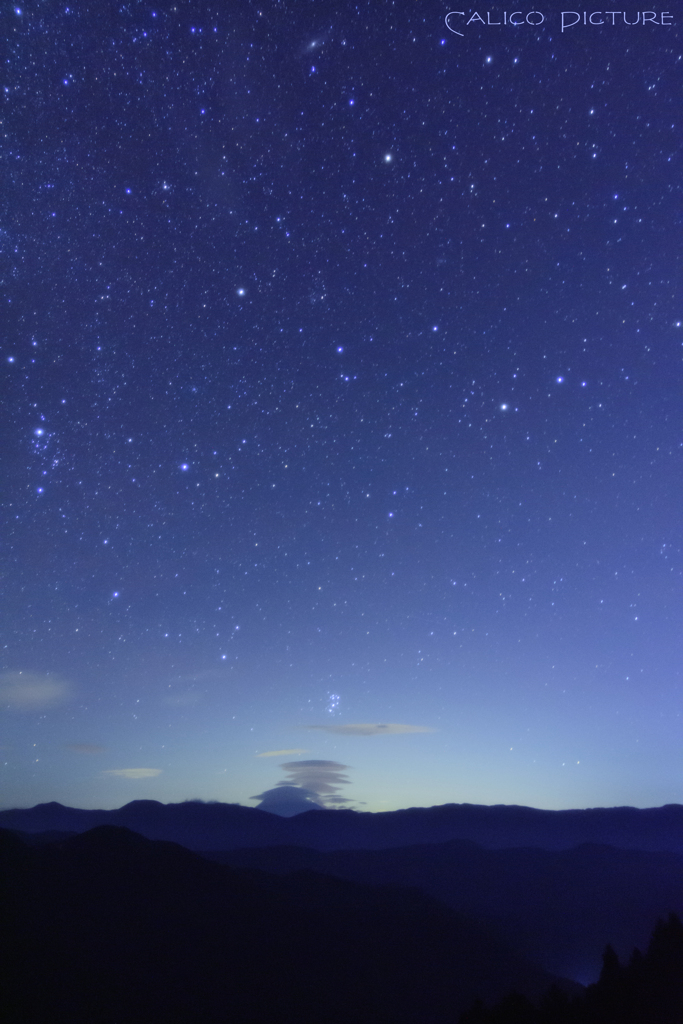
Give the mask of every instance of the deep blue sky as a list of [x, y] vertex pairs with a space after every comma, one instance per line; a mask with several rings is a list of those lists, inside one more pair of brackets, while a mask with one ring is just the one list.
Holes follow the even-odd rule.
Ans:
[[561, 27], [560, 5], [541, 6], [542, 25], [484, 25], [471, 15], [444, 23], [448, 7], [435, 2], [284, 2], [73, 4], [51, 1], [6, 8], [1, 33], [8, 39], [2, 180], [4, 464], [2, 700], [3, 805], [50, 801], [111, 808], [138, 797], [240, 801], [287, 782], [369, 811], [448, 802], [517, 803], [553, 808], [622, 804], [645, 806], [681, 801], [681, 306], [675, 275], [680, 249], [680, 20]]

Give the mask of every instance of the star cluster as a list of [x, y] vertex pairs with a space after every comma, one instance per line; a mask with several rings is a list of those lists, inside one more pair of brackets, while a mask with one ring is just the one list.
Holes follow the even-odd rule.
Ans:
[[[51, 1], [5, 11], [2, 30], [8, 41], [3, 150], [4, 634], [0, 694], [7, 709], [2, 761], [7, 805], [50, 800], [111, 807], [135, 796], [247, 800], [277, 780], [260, 751], [295, 748], [354, 766], [352, 797], [373, 810], [450, 801], [526, 803], [549, 807], [670, 802], [679, 799], [681, 695], [675, 628], [681, 613], [681, 309], [674, 278], [680, 173], [678, 79], [683, 51], [678, 26], [560, 34], [548, 26], [481, 30], [446, 38], [439, 4], [187, 3], [68, 6]], [[407, 722], [406, 734], [372, 725], [326, 730], [334, 723]]]

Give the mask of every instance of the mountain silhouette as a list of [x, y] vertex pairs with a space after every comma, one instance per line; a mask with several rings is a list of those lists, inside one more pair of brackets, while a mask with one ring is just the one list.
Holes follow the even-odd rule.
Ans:
[[472, 922], [417, 890], [365, 885], [301, 870], [284, 877], [252, 870], [236, 870], [211, 861], [174, 844], [150, 840], [119, 826], [101, 826], [67, 839], [29, 846], [8, 830], [0, 830], [0, 894], [4, 918], [0, 954], [0, 985], [7, 1024], [118, 1024], [262, 1024], [273, 1021], [302, 1024], [451, 1024], [475, 999], [498, 1000], [512, 987], [535, 1000], [547, 987], [553, 976], [527, 963]]
[[306, 869], [368, 884], [383, 883], [414, 887], [483, 924], [522, 955], [547, 970], [587, 984], [598, 976], [604, 944], [610, 942], [620, 955], [629, 955], [634, 946], [644, 946], [656, 918], [672, 911], [683, 913], [683, 855], [665, 852], [647, 852], [588, 844], [559, 852], [527, 848], [488, 850], [468, 841], [457, 840], [452, 842], [374, 851], [347, 851], [323, 852], [294, 847], [275, 847], [206, 854], [219, 862], [242, 868], [254, 868], [280, 874]]
[[585, 843], [604, 844], [620, 848], [683, 853], [683, 806], [676, 804], [647, 810], [628, 807], [550, 811], [512, 805], [491, 806], [455, 804], [378, 813], [343, 810], [311, 810], [286, 819], [259, 809], [228, 804], [193, 801], [167, 805], [154, 801], [134, 801], [116, 810], [79, 810], [56, 803], [40, 804], [33, 808], [0, 811], [0, 827], [32, 833], [48, 831], [81, 832], [106, 824], [127, 827], [150, 839], [173, 841], [195, 851], [278, 845], [302, 846], [318, 850], [379, 849], [466, 839], [488, 848], [535, 847], [548, 850], [565, 850]]

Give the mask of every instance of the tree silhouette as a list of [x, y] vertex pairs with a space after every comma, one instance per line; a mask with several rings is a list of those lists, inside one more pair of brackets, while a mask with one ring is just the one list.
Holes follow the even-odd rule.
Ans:
[[683, 1024], [683, 923], [673, 912], [666, 921], [660, 919], [656, 924], [645, 955], [635, 948], [627, 965], [622, 966], [612, 946], [607, 944], [604, 952], [602, 969], [598, 981], [587, 989], [584, 996], [571, 999], [555, 986], [546, 995], [537, 1007], [516, 993], [508, 996], [492, 1008], [486, 1008], [481, 1001], [460, 1017], [460, 1024]]

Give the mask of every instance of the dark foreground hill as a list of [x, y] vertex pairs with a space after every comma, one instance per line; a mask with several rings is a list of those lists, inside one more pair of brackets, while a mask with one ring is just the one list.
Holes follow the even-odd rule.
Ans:
[[552, 979], [446, 907], [416, 891], [367, 886], [302, 871], [283, 878], [254, 871], [238, 871], [210, 861], [170, 843], [152, 842], [125, 829], [104, 826], [63, 841], [28, 847], [10, 832], [0, 830], [0, 898], [3, 908], [0, 961], [3, 1019], [10, 1024], [151, 1024], [290, 1024], [455, 1024], [460, 1013], [478, 997], [492, 1001], [514, 988], [536, 999]]
[[217, 861], [239, 868], [255, 868], [280, 874], [305, 869], [368, 884], [381, 883], [415, 887], [486, 926], [515, 951], [547, 970], [586, 983], [598, 977], [603, 950], [609, 941], [620, 956], [629, 956], [634, 947], [644, 948], [655, 920], [673, 911], [683, 916], [683, 856], [673, 853], [653, 853], [587, 844], [569, 850], [553, 851], [525, 848], [489, 851], [465, 840], [446, 843], [371, 851], [321, 852], [303, 848], [275, 847], [207, 854]]
[[317, 850], [376, 849], [467, 839], [488, 848], [535, 847], [551, 850], [568, 849], [583, 843], [605, 844], [621, 848], [683, 853], [683, 805], [644, 809], [626, 807], [552, 811], [509, 805], [488, 806], [456, 804], [379, 813], [358, 812], [347, 810], [312, 810], [288, 819], [252, 807], [196, 801], [166, 805], [153, 801], [134, 801], [115, 811], [80, 810], [53, 803], [37, 805], [33, 808], [0, 811], [0, 827], [34, 833], [47, 831], [80, 832], [105, 824], [127, 827], [149, 838], [177, 842], [193, 850], [226, 850], [248, 847], [280, 845], [302, 846]]

